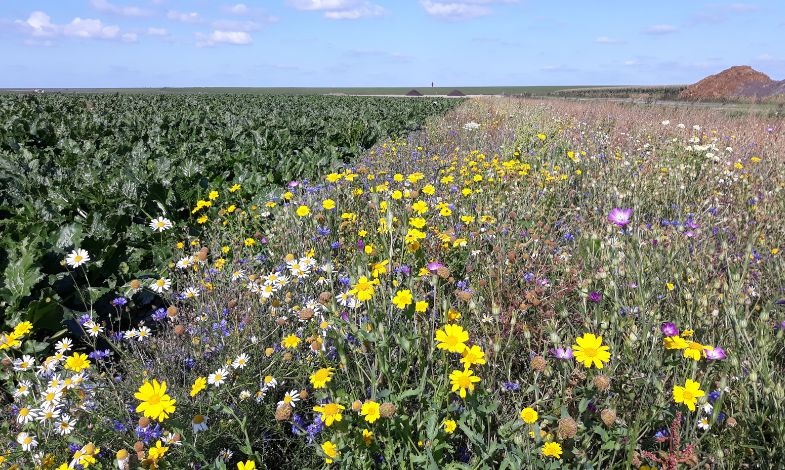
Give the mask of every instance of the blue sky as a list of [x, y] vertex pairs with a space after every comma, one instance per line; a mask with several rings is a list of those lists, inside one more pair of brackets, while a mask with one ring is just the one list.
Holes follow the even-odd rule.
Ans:
[[0, 0], [0, 87], [307, 86], [427, 86], [433, 81], [439, 86], [629, 84], [659, 84], [690, 83], [732, 65], [748, 64], [776, 79], [785, 79], [785, 1], [771, 0], [748, 3], [708, 3], [691, 1], [445, 0], [279, 0], [231, 2], [196, 0]]

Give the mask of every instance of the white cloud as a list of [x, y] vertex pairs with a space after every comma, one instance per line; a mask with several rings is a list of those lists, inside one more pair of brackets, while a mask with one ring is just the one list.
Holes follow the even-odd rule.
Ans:
[[58, 26], [51, 23], [51, 18], [45, 13], [41, 11], [35, 11], [30, 14], [27, 20], [16, 20], [15, 23], [20, 26], [34, 37], [49, 37], [56, 36], [59, 30]]
[[167, 29], [163, 28], [162, 28], [151, 27], [147, 28], [146, 34], [150, 36], [154, 36], [163, 37], [168, 36], [169, 33]]
[[676, 26], [668, 24], [658, 24], [649, 27], [644, 30], [645, 34], [661, 35], [673, 33], [679, 30]]
[[243, 15], [247, 14], [251, 11], [248, 6], [242, 3], [237, 4], [228, 6], [223, 9], [227, 12], [236, 15]]
[[242, 31], [230, 31], [214, 30], [211, 34], [207, 35], [201, 33], [197, 33], [197, 47], [205, 47], [214, 46], [220, 44], [243, 45], [247, 45], [252, 43], [252, 38], [248, 32]]
[[318, 11], [331, 10], [343, 10], [351, 7], [357, 4], [357, 0], [287, 0], [287, 3], [297, 9], [302, 10]]
[[457, 20], [466, 19], [489, 15], [493, 12], [490, 6], [496, 4], [509, 4], [518, 3], [518, 0], [461, 0], [443, 1], [421, 0], [420, 2], [427, 14], [443, 19], [452, 20]]
[[[59, 25], [52, 22], [50, 16], [41, 11], [33, 11], [27, 20], [16, 20], [15, 23], [26, 33], [35, 38], [72, 37], [86, 39], [96, 39], [119, 40], [127, 42], [134, 42], [138, 39], [136, 33], [122, 32], [119, 26], [105, 24], [99, 19], [93, 19], [76, 17], [70, 23]], [[40, 43], [40, 41], [26, 42], [29, 43]], [[47, 45], [51, 45], [51, 41], [46, 41]]]
[[181, 12], [174, 10], [170, 10], [166, 15], [168, 19], [185, 23], [197, 23], [202, 21], [201, 16], [196, 12]]
[[343, 10], [326, 11], [323, 17], [333, 20], [353, 20], [368, 17], [374, 17], [384, 15], [387, 11], [381, 6], [369, 3], [365, 3], [357, 7]]
[[600, 36], [596, 38], [594, 42], [600, 44], [612, 45], [617, 44], [624, 44], [624, 41], [617, 39], [611, 38], [607, 36]]
[[141, 17], [148, 16], [152, 13], [147, 10], [134, 6], [116, 5], [111, 3], [107, 0], [90, 0], [91, 5], [97, 10], [106, 13], [116, 14], [117, 15], [131, 17]]
[[257, 31], [262, 28], [259, 23], [252, 21], [219, 20], [217, 20], [211, 23], [211, 27], [216, 30], [223, 31]]
[[318, 11], [322, 12], [325, 18], [333, 20], [354, 20], [367, 17], [374, 17], [383, 15], [387, 12], [383, 7], [366, 0], [287, 0], [287, 4], [299, 10], [308, 11]]

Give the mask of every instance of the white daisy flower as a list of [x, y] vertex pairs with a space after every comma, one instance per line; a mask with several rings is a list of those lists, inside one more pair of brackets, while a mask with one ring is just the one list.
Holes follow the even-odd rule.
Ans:
[[235, 369], [241, 369], [245, 367], [248, 363], [249, 359], [248, 355], [245, 353], [241, 353], [232, 363], [232, 367]]
[[186, 269], [192, 265], [194, 261], [193, 256], [189, 256], [187, 257], [182, 258], [176, 263], [176, 267], [179, 269]]
[[277, 380], [271, 375], [268, 375], [263, 378], [262, 383], [262, 388], [264, 391], [275, 388], [278, 384]]
[[131, 329], [124, 332], [124, 339], [132, 339], [137, 337], [138, 335], [138, 331], [135, 329]]
[[77, 268], [91, 260], [87, 251], [83, 249], [75, 249], [67, 256], [65, 260], [68, 265], [73, 268]]
[[19, 408], [17, 416], [17, 422], [22, 425], [26, 424], [34, 419], [36, 414], [36, 410], [31, 409], [27, 407]]
[[85, 330], [89, 335], [93, 337], [97, 337], [99, 333], [103, 332], [104, 328], [100, 325], [92, 321], [85, 322], [84, 326]]
[[29, 434], [25, 432], [20, 432], [17, 436], [16, 440], [22, 447], [23, 451], [30, 451], [38, 445], [38, 443], [34, 435]]
[[282, 400], [278, 402], [278, 405], [287, 404], [294, 408], [296, 403], [296, 402], [300, 400], [299, 393], [297, 390], [291, 390], [285, 394]]
[[225, 368], [221, 368], [213, 373], [209, 374], [208, 379], [208, 383], [217, 387], [225, 383], [226, 379], [229, 375], [229, 371]]
[[182, 295], [186, 298], [188, 299], [192, 299], [197, 297], [200, 295], [199, 290], [195, 287], [189, 287], [184, 290]]
[[73, 342], [70, 338], [64, 338], [56, 343], [55, 347], [56, 351], [61, 352], [59, 353], [64, 353], [70, 350], [71, 350]]
[[150, 337], [151, 332], [150, 328], [146, 327], [147, 326], [143, 326], [138, 329], [137, 335], [137, 339], [138, 341], [142, 341]]
[[158, 293], [163, 293], [164, 291], [168, 291], [171, 287], [171, 283], [170, 279], [164, 278], [160, 278], [152, 283], [150, 287], [154, 291]]
[[233, 272], [231, 278], [232, 281], [235, 281], [246, 278], [246, 274], [242, 269]]
[[15, 359], [13, 362], [13, 366], [15, 371], [26, 371], [35, 366], [35, 360], [33, 356], [27, 355], [23, 355], [22, 359]]
[[17, 398], [25, 396], [29, 394], [32, 387], [32, 382], [25, 380], [19, 382], [14, 393], [14, 398]]
[[61, 435], [67, 435], [71, 433], [75, 428], [76, 420], [72, 418], [67, 414], [61, 415], [61, 417], [55, 428], [57, 432]]
[[710, 427], [709, 418], [705, 417], [698, 421], [698, 427], [704, 431], [709, 429]]
[[169, 219], [159, 216], [159, 217], [152, 219], [149, 225], [153, 231], [158, 232], [162, 232], [169, 229], [173, 227], [172, 223]]
[[193, 432], [196, 433], [208, 430], [207, 423], [207, 417], [200, 414], [196, 414], [192, 420], [192, 424]]
[[56, 408], [43, 408], [37, 411], [36, 417], [38, 422], [43, 423], [50, 421], [53, 421], [59, 418], [60, 414], [60, 410]]

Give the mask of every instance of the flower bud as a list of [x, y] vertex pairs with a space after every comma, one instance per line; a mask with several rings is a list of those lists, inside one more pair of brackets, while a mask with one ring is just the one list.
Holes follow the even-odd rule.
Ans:
[[547, 363], [544, 357], [540, 355], [531, 358], [530, 365], [532, 369], [538, 372], [543, 372], [547, 365]]
[[561, 418], [558, 422], [558, 434], [560, 439], [570, 439], [574, 437], [577, 433], [577, 424], [575, 420], [568, 416], [567, 417]]
[[275, 420], [280, 421], [286, 421], [290, 419], [292, 415], [293, 409], [290, 404], [285, 403], [281, 403], [283, 404], [278, 405], [275, 412]]
[[595, 388], [599, 391], [604, 392], [608, 390], [610, 386], [610, 380], [606, 375], [601, 374], [594, 377], [592, 382]]
[[393, 416], [395, 413], [397, 409], [395, 405], [391, 403], [382, 403], [379, 410], [381, 416], [385, 418], [389, 418]]
[[601, 411], [600, 415], [601, 419], [606, 426], [611, 427], [615, 422], [617, 416], [615, 410], [607, 408]]

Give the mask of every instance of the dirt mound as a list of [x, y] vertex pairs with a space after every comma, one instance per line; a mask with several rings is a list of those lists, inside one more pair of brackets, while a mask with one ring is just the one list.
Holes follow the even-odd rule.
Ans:
[[464, 93], [459, 90], [455, 89], [448, 93], [447, 96], [456, 97], [461, 97], [466, 96]]
[[408, 92], [407, 92], [405, 96], [406, 96], [416, 97], [423, 96], [422, 93], [421, 93], [415, 89], [413, 89]]
[[743, 87], [754, 85], [767, 85], [773, 82], [770, 77], [747, 66], [734, 66], [719, 73], [705, 78], [690, 86], [680, 93], [679, 97], [683, 99], [698, 100], [705, 100], [729, 98], [737, 96], [737, 92]]

